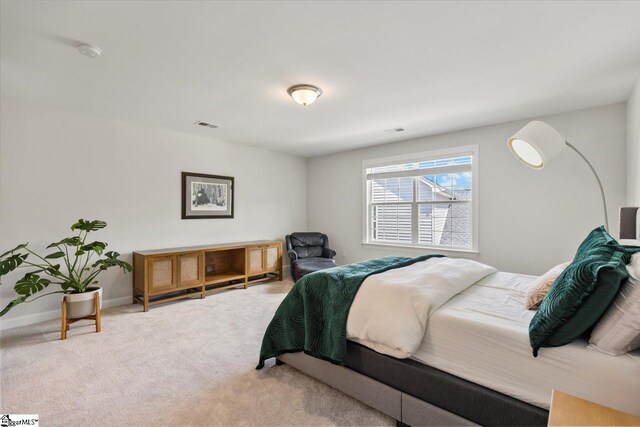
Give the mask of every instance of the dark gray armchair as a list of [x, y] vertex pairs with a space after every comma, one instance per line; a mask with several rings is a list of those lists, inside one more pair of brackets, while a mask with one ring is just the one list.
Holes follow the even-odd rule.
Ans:
[[329, 240], [326, 234], [315, 232], [297, 232], [286, 236], [286, 242], [287, 254], [291, 261], [291, 273], [295, 282], [305, 275], [312, 272], [337, 266], [333, 258], [337, 253], [329, 247]]

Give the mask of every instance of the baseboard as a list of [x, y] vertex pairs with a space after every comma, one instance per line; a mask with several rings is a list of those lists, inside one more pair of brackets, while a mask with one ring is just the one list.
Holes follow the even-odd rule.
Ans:
[[[0, 320], [0, 331], [33, 324], [45, 321], [57, 319], [61, 318], [61, 309], [54, 310], [21, 316], [13, 318]], [[133, 303], [131, 295], [103, 301], [103, 308], [109, 308]]]
[[[0, 331], [47, 321], [61, 318], [61, 313], [60, 309], [26, 315], [8, 319], [0, 319]], [[124, 305], [131, 304], [132, 300], [131, 295], [112, 299], [103, 301], [103, 308], [109, 308]], [[290, 266], [286, 264], [283, 268], [283, 277], [285, 280], [290, 277]]]

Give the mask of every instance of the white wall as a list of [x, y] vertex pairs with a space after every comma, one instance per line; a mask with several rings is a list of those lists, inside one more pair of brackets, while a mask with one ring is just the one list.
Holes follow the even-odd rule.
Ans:
[[[603, 223], [600, 195], [592, 173], [576, 153], [568, 149], [540, 172], [524, 167], [509, 152], [505, 141], [528, 121], [518, 121], [366, 148], [310, 159], [308, 163], [308, 229], [327, 233], [341, 263], [353, 262], [385, 255], [398, 254], [416, 255], [425, 251], [362, 247], [362, 160], [449, 147], [479, 144], [479, 261], [492, 265], [501, 270], [533, 274], [541, 274], [552, 266], [572, 258], [578, 245], [590, 230]], [[625, 149], [626, 109], [624, 103], [540, 118], [556, 128], [590, 159], [599, 173], [607, 194], [611, 229], [617, 229], [617, 210], [626, 200], [626, 170]], [[347, 257], [342, 257], [341, 250], [347, 250]]]
[[[590, 229], [602, 223], [600, 201], [595, 181], [586, 165], [572, 151], [567, 151], [540, 172], [522, 167], [507, 150], [505, 140], [527, 122], [521, 121], [432, 136], [309, 159], [193, 136], [2, 99], [0, 111], [0, 252], [27, 240], [36, 249], [69, 234], [68, 226], [79, 218], [104, 219], [110, 226], [94, 235], [130, 259], [133, 250], [256, 239], [281, 239], [289, 231], [310, 229], [328, 232], [341, 264], [396, 253], [410, 256], [420, 253], [413, 250], [366, 248], [361, 245], [361, 174], [362, 160], [463, 145], [480, 145], [479, 260], [508, 271], [536, 274], [572, 257], [578, 244]], [[638, 165], [638, 103], [638, 84], [625, 110], [624, 103], [541, 118], [557, 128], [593, 162], [604, 184], [609, 204], [610, 228], [617, 229], [617, 207], [628, 204], [640, 205]], [[181, 170], [235, 176], [237, 189], [234, 219], [206, 220], [180, 220], [180, 175]], [[59, 298], [55, 296], [17, 307], [0, 320], [2, 329], [59, 316]], [[131, 276], [111, 270], [101, 277], [108, 306], [130, 302]], [[16, 296], [11, 289], [17, 273], [4, 277], [0, 292], [0, 302], [3, 306]], [[627, 117], [629, 137], [625, 144]]]
[[628, 100], [627, 107], [627, 123], [628, 127], [627, 134], [627, 184], [628, 182], [627, 197], [629, 206], [640, 206], [640, 78], [634, 88]]
[[[21, 242], [30, 242], [31, 247], [41, 250], [49, 243], [71, 234], [69, 226], [79, 218], [106, 220], [107, 229], [95, 233], [95, 238], [109, 243], [109, 249], [119, 251], [129, 261], [133, 250], [260, 239], [283, 239], [288, 232], [306, 229], [307, 166], [304, 158], [199, 137], [109, 120], [3, 99], [1, 103], [0, 164], [0, 253]], [[181, 220], [181, 171], [235, 176], [235, 219]], [[16, 307], [0, 320], [2, 329], [60, 316], [60, 297], [56, 295]], [[132, 276], [111, 270], [99, 278], [108, 304], [130, 303]], [[2, 307], [14, 298], [13, 286], [17, 273], [3, 278], [0, 296]]]

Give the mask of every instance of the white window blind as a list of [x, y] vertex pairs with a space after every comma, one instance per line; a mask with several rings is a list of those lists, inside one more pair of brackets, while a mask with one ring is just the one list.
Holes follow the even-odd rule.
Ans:
[[439, 247], [468, 250], [474, 248], [473, 217], [473, 198], [474, 178], [473, 173], [474, 151], [450, 155], [446, 157], [430, 158], [423, 154], [414, 161], [366, 167], [366, 206], [367, 220], [366, 241], [372, 243], [381, 243], [427, 247]]

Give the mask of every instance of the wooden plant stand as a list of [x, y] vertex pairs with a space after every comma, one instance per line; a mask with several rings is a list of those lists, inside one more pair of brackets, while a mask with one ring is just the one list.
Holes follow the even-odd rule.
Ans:
[[94, 300], [95, 304], [95, 315], [91, 315], [79, 318], [73, 319], [67, 319], [67, 296], [64, 297], [62, 303], [61, 340], [65, 340], [67, 336], [67, 332], [69, 329], [69, 325], [76, 322], [80, 320], [95, 320], [96, 332], [98, 334], [101, 330], [101, 325], [100, 300], [99, 293], [96, 292]]

